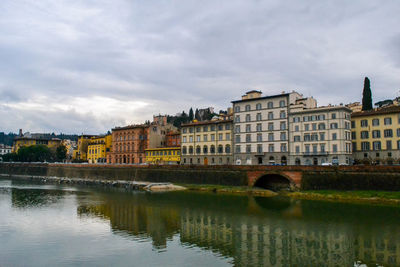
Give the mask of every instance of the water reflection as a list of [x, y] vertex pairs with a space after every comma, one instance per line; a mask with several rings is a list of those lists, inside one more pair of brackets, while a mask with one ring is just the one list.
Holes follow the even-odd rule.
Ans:
[[181, 245], [189, 247], [195, 246], [215, 252], [222, 256], [232, 258], [235, 266], [259, 265], [260, 266], [352, 266], [357, 259], [367, 263], [378, 263], [387, 266], [394, 266], [400, 264], [400, 228], [397, 223], [400, 219], [399, 209], [395, 207], [380, 207], [305, 201], [295, 201], [288, 199], [273, 199], [188, 193], [181, 192], [164, 194], [124, 193], [97, 193], [97, 197], [103, 200], [97, 205], [80, 204], [77, 212], [82, 216], [95, 216], [108, 219], [114, 232], [120, 235], [128, 235], [136, 239], [151, 238], [155, 249], [165, 249], [167, 242], [176, 233], [180, 233]]

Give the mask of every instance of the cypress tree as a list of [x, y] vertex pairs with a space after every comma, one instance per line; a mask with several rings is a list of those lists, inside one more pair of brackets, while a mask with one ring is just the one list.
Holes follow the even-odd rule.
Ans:
[[190, 108], [189, 113], [189, 121], [192, 121], [194, 118], [194, 113], [192, 108]]
[[372, 95], [370, 87], [370, 81], [368, 77], [365, 77], [364, 84], [363, 94], [362, 101], [362, 111], [366, 111], [371, 110], [373, 109], [372, 102]]
[[201, 121], [201, 117], [198, 109], [196, 108], [195, 114], [195, 118], [196, 120]]

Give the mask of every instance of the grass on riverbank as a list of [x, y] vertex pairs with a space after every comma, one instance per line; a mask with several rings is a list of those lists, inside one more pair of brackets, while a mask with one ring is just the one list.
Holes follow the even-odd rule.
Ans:
[[199, 184], [176, 184], [184, 187], [188, 190], [195, 191], [212, 192], [217, 193], [240, 194], [252, 194], [262, 196], [274, 196], [278, 194], [272, 191], [263, 189], [259, 189], [247, 186], [229, 186], [221, 185]]
[[365, 191], [360, 191], [356, 190], [352, 191], [323, 190], [322, 190], [306, 190], [308, 191], [295, 192], [291, 192], [286, 194], [290, 197], [302, 199], [319, 200], [326, 200], [344, 202], [358, 202], [381, 203], [400, 203], [400, 191], [371, 191], [373, 190]]

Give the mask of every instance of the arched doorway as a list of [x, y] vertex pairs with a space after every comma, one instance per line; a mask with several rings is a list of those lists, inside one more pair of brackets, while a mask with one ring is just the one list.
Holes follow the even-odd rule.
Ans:
[[263, 164], [263, 158], [262, 157], [258, 157], [258, 164], [261, 165]]
[[318, 158], [313, 158], [313, 165], [318, 165]]
[[282, 156], [281, 159], [281, 164], [283, 165], [287, 165], [287, 160], [286, 156]]
[[291, 188], [292, 183], [289, 179], [282, 175], [278, 174], [266, 174], [257, 179], [255, 183], [254, 182], [254, 187], [257, 187], [274, 191], [286, 190], [290, 190]]
[[208, 165], [208, 158], [206, 156], [204, 159], [204, 165]]
[[295, 161], [295, 165], [299, 166], [300, 164], [301, 166], [301, 162], [299, 158], [296, 158]]
[[270, 156], [269, 159], [269, 164], [271, 165], [275, 165], [275, 160], [273, 156]]

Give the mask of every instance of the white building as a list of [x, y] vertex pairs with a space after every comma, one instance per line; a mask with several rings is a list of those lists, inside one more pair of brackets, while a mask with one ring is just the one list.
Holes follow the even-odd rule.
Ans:
[[234, 136], [233, 136], [235, 164], [239, 165], [274, 164], [280, 164], [285, 165], [288, 163], [289, 149], [288, 139], [289, 135], [288, 126], [289, 122], [288, 120], [289, 106], [295, 104], [297, 100], [302, 100], [304, 105], [309, 108], [316, 107], [316, 101], [312, 98], [305, 98], [300, 94], [296, 92], [287, 93], [283, 92], [279, 95], [263, 96], [261, 91], [252, 90], [243, 95], [241, 100], [232, 101], [233, 105], [233, 116]]
[[310, 108], [306, 108], [304, 103], [298, 101], [295, 105], [291, 106], [289, 116], [289, 136], [290, 140], [289, 145], [289, 165], [320, 165], [324, 163], [339, 164], [350, 164], [352, 152], [351, 149], [351, 121], [350, 119], [351, 109], [344, 106], [331, 106]]
[[13, 147], [9, 146], [3, 144], [0, 144], [0, 155], [4, 155], [10, 153], [11, 153], [12, 148]]

